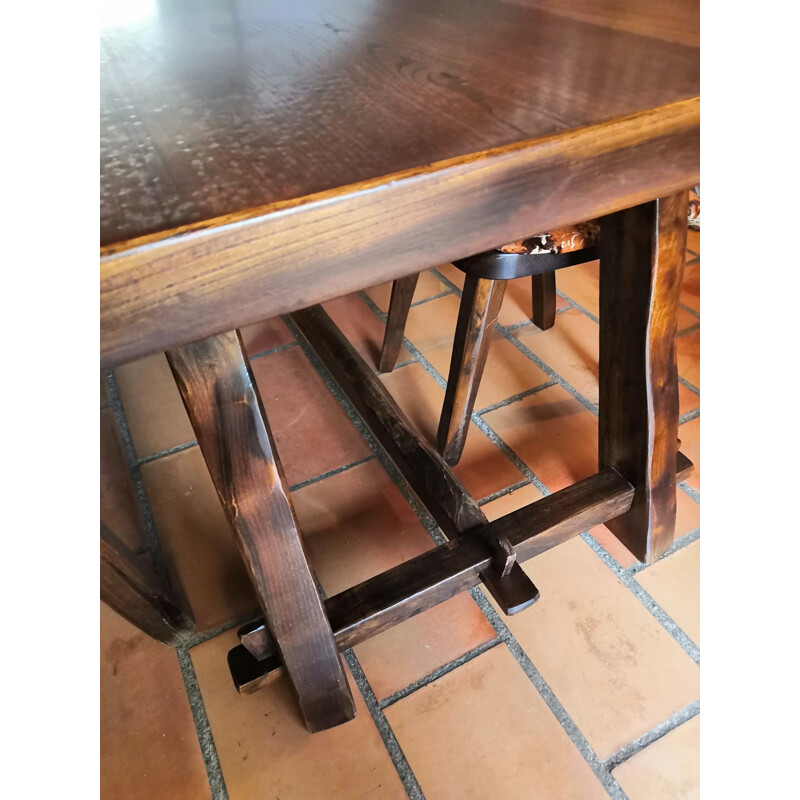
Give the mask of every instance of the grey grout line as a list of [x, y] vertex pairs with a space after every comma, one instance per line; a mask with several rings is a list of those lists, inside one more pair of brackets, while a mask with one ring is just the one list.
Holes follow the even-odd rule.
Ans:
[[699, 648], [671, 617], [641, 586], [635, 579], [636, 574], [624, 569], [604, 547], [588, 532], [584, 532], [581, 536], [599, 558], [604, 562], [620, 581], [647, 610], [696, 664], [700, 665], [700, 652]]
[[380, 708], [384, 710], [404, 698], [439, 679], [498, 645], [503, 641], [498, 637], [482, 644], [453, 660], [441, 666], [427, 675], [415, 681], [381, 701]]
[[282, 319], [297, 340], [299, 345], [308, 359], [352, 423], [365, 440], [384, 470], [401, 493], [435, 543], [442, 545], [446, 540], [435, 521], [416, 496], [411, 488], [358, 414], [354, 407], [314, 351], [304, 340], [291, 319], [287, 316]]
[[605, 767], [596, 752], [562, 704], [508, 627], [480, 589], [476, 587], [470, 593], [500, 638], [536, 689], [574, 745], [583, 757], [612, 800], [627, 800], [627, 796], [617, 781]]
[[516, 402], [550, 387], [557, 384], [555, 380], [551, 380], [537, 386], [490, 405], [473, 413], [480, 415], [485, 414]]
[[611, 755], [605, 762], [605, 766], [610, 772], [640, 752], [651, 744], [677, 728], [682, 724], [690, 720], [699, 714], [700, 708], [700, 700], [695, 700], [684, 708], [676, 712], [667, 719], [649, 731]]
[[699, 312], [685, 304], [681, 302], [679, 305], [680, 307], [692, 315], [700, 319], [700, 312]]
[[678, 382], [680, 383], [695, 394], [699, 396], [700, 394], [700, 389], [681, 376], [679, 374], [678, 378]]
[[[150, 504], [141, 474], [140, 467], [113, 371], [108, 371], [105, 376], [110, 398], [110, 403], [123, 446], [123, 450], [134, 487], [139, 508], [143, 519], [145, 536], [156, 572], [163, 586], [172, 590], [172, 586], [161, 549]], [[213, 800], [228, 800], [228, 795], [196, 676], [186, 645], [181, 645], [175, 648], [189, 702]], [[191, 643], [202, 636], [185, 637]]]
[[673, 542], [673, 543], [662, 555], [657, 561], [650, 564], [646, 564], [638, 562], [625, 570], [629, 575], [637, 575], [652, 567], [671, 556], [680, 550], [684, 549], [694, 542], [699, 540], [700, 532], [700, 528], [698, 527]]
[[344, 659], [347, 664], [393, 764], [410, 800], [426, 800], [423, 792], [381, 707], [357, 658], [352, 650], [347, 650], [342, 653]]
[[582, 313], [598, 325], [599, 323], [599, 318], [583, 306], [560, 290], [556, 289], [556, 294], [569, 303], [573, 307]]
[[447, 290], [439, 293], [430, 297], [419, 300], [411, 303], [410, 306], [412, 308], [425, 304], [434, 300], [440, 299], [449, 295], [452, 294], [452, 289], [448, 288]]
[[199, 686], [193, 664], [186, 647], [177, 647], [176, 651], [184, 682], [204, 762], [213, 800], [228, 800], [228, 794]]
[[137, 464], [140, 466], [168, 456], [194, 447], [198, 444], [196, 440], [193, 440], [149, 455], [138, 459]]
[[[395, 371], [401, 368], [412, 365], [417, 362], [412, 358], [396, 364], [391, 371]], [[383, 373], [380, 371], [376, 371], [376, 375], [388, 374], [390, 373]]]
[[253, 355], [247, 355], [247, 360], [251, 361], [274, 354], [293, 347], [297, 346], [297, 341], [286, 343], [281, 345], [265, 350]]
[[679, 417], [679, 426], [696, 418], [700, 416], [700, 409], [698, 408], [688, 412], [687, 412]]
[[695, 502], [699, 505], [700, 503], [700, 493], [684, 481], [678, 484], [678, 488], [679, 488], [688, 496]]
[[547, 364], [537, 355], [502, 326], [497, 323], [496, 328], [500, 334], [550, 377], [554, 382], [558, 384], [596, 416], [598, 415], [598, 407], [584, 396], [551, 367]]
[[700, 329], [700, 321], [694, 324], [677, 332], [676, 335], [676, 339], [690, 334]]
[[478, 501], [478, 505], [482, 506], [494, 501], [525, 487], [531, 484], [528, 479], [524, 479], [512, 485], [497, 491], [485, 497]]
[[337, 475], [375, 459], [375, 453], [365, 457], [349, 463], [294, 485], [290, 487], [289, 491], [293, 492], [319, 482], [327, 478]]
[[105, 376], [110, 398], [110, 403], [122, 444], [124, 455], [134, 487], [137, 503], [142, 516], [145, 539], [151, 555], [156, 573], [163, 586], [173, 590], [158, 537], [152, 511], [142, 477], [134, 445], [113, 371], [109, 370]]

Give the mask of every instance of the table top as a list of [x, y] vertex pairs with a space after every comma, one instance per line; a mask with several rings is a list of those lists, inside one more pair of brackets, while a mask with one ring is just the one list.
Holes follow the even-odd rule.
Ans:
[[262, 0], [119, 0], [106, 6], [101, 48], [101, 350], [105, 365], [123, 361], [474, 253], [514, 238], [624, 207], [694, 183], [699, 175], [698, 0], [669, 0], [655, 4], [626, 0], [309, 0], [289, 4]]

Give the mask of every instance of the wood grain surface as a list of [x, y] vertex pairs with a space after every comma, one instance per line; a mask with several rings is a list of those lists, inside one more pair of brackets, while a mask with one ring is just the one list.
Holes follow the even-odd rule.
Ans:
[[298, 695], [302, 713], [309, 731], [323, 730], [353, 718], [356, 708], [300, 538], [292, 503], [259, 396], [237, 332], [230, 332], [169, 352], [167, 355], [204, 457], [264, 613]]
[[607, 25], [497, 0], [412, 0], [390, 3], [373, 0], [310, 0], [301, 4], [165, 0], [137, 17], [105, 20], [102, 37], [101, 133], [101, 363], [112, 365], [476, 253], [522, 236], [607, 213], [675, 191], [696, 182], [699, 172], [699, 63], [697, 47], [659, 38], [659, 9], [651, 10], [645, 28], [623, 24], [636, 10], [611, 0], [590, 4], [595, 9], [614, 6]]
[[652, 562], [660, 556], [673, 542], [676, 514], [676, 462], [678, 450], [678, 388], [675, 341], [681, 284], [685, 260], [687, 192], [682, 192], [611, 215], [601, 220], [599, 372], [599, 467], [614, 467], [634, 485], [636, 492], [630, 511], [607, 525], [640, 561]]

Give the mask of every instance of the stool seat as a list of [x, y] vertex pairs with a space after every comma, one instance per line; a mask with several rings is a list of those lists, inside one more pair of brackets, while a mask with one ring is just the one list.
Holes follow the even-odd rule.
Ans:
[[567, 253], [581, 250], [596, 245], [600, 236], [600, 226], [598, 220], [591, 220], [586, 222], [521, 239], [496, 248], [501, 253], [524, 255], [551, 254]]

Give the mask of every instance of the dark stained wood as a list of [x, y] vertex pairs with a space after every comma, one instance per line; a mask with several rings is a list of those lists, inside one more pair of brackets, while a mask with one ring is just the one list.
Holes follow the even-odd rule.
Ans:
[[547, 330], [555, 324], [556, 302], [556, 277], [554, 272], [531, 276], [532, 308], [532, 323], [542, 330]]
[[649, 562], [658, 558], [673, 542], [676, 510], [676, 467], [678, 428], [678, 387], [674, 340], [685, 256], [687, 192], [683, 191], [609, 216], [602, 220], [600, 271], [599, 458], [600, 468], [614, 467], [632, 483], [637, 491], [630, 511], [608, 526], [639, 560]]
[[[457, 157], [606, 121], [698, 95], [699, 63], [697, 48], [661, 41], [657, 24], [644, 36], [558, 16], [500, 0], [407, 0], [401, 3], [376, 3], [369, 0], [307, 0], [299, 4], [161, 0], [128, 22], [105, 18], [101, 38], [101, 241], [106, 245], [212, 220], [237, 212], [304, 197]], [[591, 6], [615, 6], [620, 0], [595, 0]], [[650, 14], [657, 22], [661, 14], [658, 4]]]
[[[487, 545], [488, 541], [504, 537], [515, 550], [519, 561], [528, 560], [602, 522], [610, 520], [629, 509], [634, 489], [615, 471], [609, 469], [541, 499], [467, 534], [439, 546], [326, 600], [325, 606], [339, 650], [346, 649], [477, 584], [494, 557]], [[276, 662], [268, 638], [263, 634], [249, 637], [248, 646], [267, 659], [269, 670]], [[252, 690], [261, 685], [257, 677], [253, 684], [240, 684], [240, 691]], [[256, 641], [263, 642], [263, 649], [258, 649]]]
[[310, 731], [322, 730], [347, 721], [355, 715], [354, 702], [301, 541], [291, 500], [264, 411], [238, 335], [235, 331], [168, 352], [167, 356], [207, 465], [257, 593], [264, 614], [296, 690], [306, 724]]
[[[241, 326], [476, 253], [535, 232], [602, 215], [696, 183], [699, 177], [699, 101], [691, 100], [545, 140], [537, 140], [399, 176], [308, 199], [286, 208], [257, 209], [247, 221], [224, 223], [210, 230], [169, 237], [158, 244], [141, 244], [104, 257], [100, 266], [101, 364], [109, 366], [234, 327]], [[570, 186], [554, 200], [553, 186]]]
[[180, 607], [177, 601], [167, 595], [155, 573], [141, 557], [137, 557], [108, 527], [101, 523], [100, 530], [100, 599], [145, 633], [169, 646], [177, 646], [194, 630], [194, 623], [190, 614]]
[[677, 483], [684, 481], [693, 472], [694, 466], [692, 462], [683, 453], [679, 451], [677, 455], [676, 482]]
[[512, 279], [542, 274], [595, 260], [600, 256], [596, 245], [579, 250], [563, 253], [526, 254], [507, 253], [494, 249], [453, 262], [455, 266], [462, 271], [475, 277], [497, 279]]
[[699, 180], [699, 100], [689, 99], [620, 119], [478, 153], [292, 202], [232, 214], [200, 231], [176, 233], [154, 242], [132, 242], [106, 253], [101, 262], [101, 364], [108, 366], [290, 311], [372, 285], [475, 254], [526, 235], [589, 219], [678, 190]]
[[456, 465], [461, 457], [470, 423], [478, 388], [480, 384], [506, 287], [506, 281], [476, 278], [467, 273], [461, 298], [446, 390], [437, 435], [437, 448], [448, 465]]
[[[302, 334], [320, 358], [411, 487], [448, 539], [454, 539], [472, 528], [484, 526], [487, 521], [482, 511], [438, 453], [419, 437], [401, 410], [372, 370], [319, 305], [292, 314], [292, 318]], [[514, 614], [530, 606], [538, 596], [538, 590], [516, 564], [504, 578], [490, 568], [481, 574], [481, 579], [505, 613]], [[496, 548], [492, 541], [488, 546], [493, 552]]]
[[389, 308], [379, 364], [379, 371], [384, 372], [391, 372], [395, 367], [402, 344], [403, 335], [410, 307], [419, 277], [418, 273], [393, 281]]

